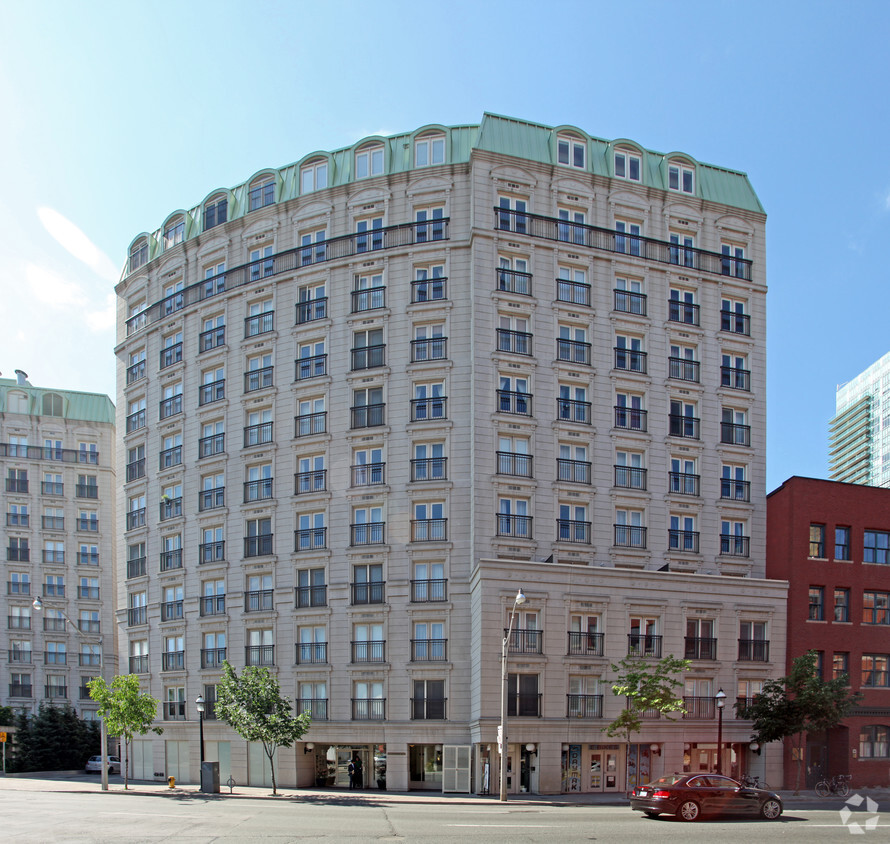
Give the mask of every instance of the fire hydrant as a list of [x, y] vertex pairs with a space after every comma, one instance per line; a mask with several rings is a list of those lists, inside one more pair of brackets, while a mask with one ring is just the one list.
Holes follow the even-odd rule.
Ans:
[[175, 786], [175, 777], [173, 776], [169, 776], [168, 779], [168, 787], [172, 790]]

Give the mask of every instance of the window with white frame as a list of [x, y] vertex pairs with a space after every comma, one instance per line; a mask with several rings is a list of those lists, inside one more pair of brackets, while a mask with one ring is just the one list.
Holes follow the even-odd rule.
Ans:
[[695, 240], [694, 235], [684, 232], [669, 232], [669, 239], [670, 247], [669, 254], [671, 263], [680, 265], [684, 267], [695, 268]]
[[183, 217], [179, 216], [170, 221], [164, 229], [164, 248], [168, 249], [180, 243], [184, 240], [185, 223]]
[[273, 249], [273, 245], [264, 245], [249, 250], [250, 280], [254, 281], [272, 274], [274, 269]]
[[614, 544], [619, 547], [646, 548], [647, 537], [644, 522], [644, 510], [621, 508], [616, 508], [615, 513], [614, 536]]
[[586, 215], [584, 211], [568, 208], [558, 208], [557, 214], [559, 222], [557, 229], [558, 239], [561, 241], [581, 245], [586, 245]]
[[415, 141], [415, 152], [414, 161], [415, 167], [422, 167], [445, 163], [445, 139], [444, 135], [438, 134], [429, 134], [417, 138]]
[[509, 231], [521, 234], [527, 233], [528, 219], [527, 215], [528, 209], [528, 203], [526, 199], [501, 194], [498, 198], [498, 229]]
[[638, 222], [618, 219], [615, 223], [615, 251], [633, 256], [639, 256], [641, 253], [641, 240], [640, 240], [642, 225]]
[[227, 195], [216, 195], [209, 200], [204, 206], [203, 217], [203, 227], [205, 231], [227, 221]]
[[506, 496], [498, 498], [497, 528], [497, 535], [517, 538], [532, 539], [532, 518], [530, 514], [530, 500], [526, 498]]
[[559, 135], [557, 139], [557, 163], [564, 166], [569, 166], [581, 169], [585, 169], [586, 165], [586, 143], [582, 140], [576, 137], [568, 135]]
[[382, 144], [370, 144], [363, 147], [355, 153], [355, 175], [357, 179], [361, 179], [369, 177], [383, 174], [384, 170], [384, 148]]
[[669, 190], [677, 191], [688, 194], [694, 194], [694, 168], [687, 163], [679, 161], [671, 161], [668, 166], [668, 184]]
[[328, 161], [325, 159], [315, 159], [301, 166], [300, 173], [301, 194], [305, 194], [328, 187]]
[[275, 185], [274, 179], [270, 176], [262, 176], [253, 182], [250, 187], [248, 196], [249, 204], [249, 211], [253, 211], [265, 207], [274, 203]]
[[415, 209], [415, 239], [419, 243], [444, 239], [444, 223], [445, 211], [443, 206], [435, 205]]
[[614, 152], [614, 174], [616, 178], [626, 179], [631, 181], [640, 182], [641, 180], [642, 161], [639, 153], [631, 150], [618, 148]]

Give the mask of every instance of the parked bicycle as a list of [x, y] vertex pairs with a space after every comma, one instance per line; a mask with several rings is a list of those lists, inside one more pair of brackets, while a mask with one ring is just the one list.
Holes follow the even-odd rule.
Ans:
[[848, 796], [850, 789], [850, 783], [852, 776], [848, 774], [840, 774], [830, 778], [826, 778], [818, 782], [815, 787], [815, 791], [819, 797], [826, 797], [830, 794], [836, 794], [842, 797]]
[[745, 774], [740, 777], [740, 782], [744, 787], [755, 788], [765, 790], [772, 790], [768, 784], [760, 780], [759, 776], [752, 776]]

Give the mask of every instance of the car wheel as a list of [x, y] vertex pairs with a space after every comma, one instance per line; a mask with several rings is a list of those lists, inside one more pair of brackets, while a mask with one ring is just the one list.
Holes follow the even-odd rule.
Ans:
[[768, 799], [760, 806], [760, 814], [762, 818], [769, 820], [775, 820], [781, 815], [783, 810], [780, 801], [773, 799]]
[[699, 820], [701, 811], [699, 804], [693, 800], [688, 800], [681, 803], [677, 811], [677, 814], [680, 819], [687, 822]]

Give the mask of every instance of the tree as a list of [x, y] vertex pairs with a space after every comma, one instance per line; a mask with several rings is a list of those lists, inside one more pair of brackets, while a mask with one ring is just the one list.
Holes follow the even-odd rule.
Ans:
[[803, 758], [804, 736], [809, 733], [820, 732], [837, 726], [863, 696], [849, 689], [847, 676], [843, 676], [827, 681], [822, 678], [817, 667], [817, 653], [811, 650], [793, 660], [791, 671], [787, 676], [766, 682], [762, 690], [748, 705], [737, 705], [738, 715], [753, 722], [754, 740], [762, 744], [792, 737], [797, 765], [795, 793], [799, 792]]
[[163, 729], [159, 727], [151, 727], [156, 715], [158, 701], [149, 694], [140, 692], [139, 679], [137, 675], [116, 675], [109, 686], [102, 677], [92, 679], [88, 684], [91, 698], [99, 704], [98, 713], [105, 723], [109, 735], [116, 735], [124, 740], [125, 750], [123, 765], [125, 790], [128, 786], [129, 758], [129, 747], [134, 734], [144, 735], [150, 730], [158, 735], [162, 734]]
[[[682, 697], [677, 694], [677, 687], [682, 686], [682, 681], [676, 677], [691, 666], [690, 660], [676, 658], [669, 654], [654, 664], [641, 657], [628, 656], [610, 667], [618, 675], [611, 687], [614, 695], [627, 697], [627, 706], [620, 712], [619, 716], [604, 729], [607, 735], [625, 737], [629, 751], [632, 734], [641, 731], [644, 711], [654, 709], [673, 721], [672, 712], [683, 713], [685, 709]], [[627, 766], [629, 752], [625, 758], [625, 783], [627, 784]]]
[[226, 722], [247, 741], [260, 741], [270, 762], [273, 794], [277, 794], [274, 766], [274, 754], [277, 746], [289, 747], [303, 736], [311, 724], [311, 715], [307, 712], [293, 715], [291, 700], [281, 696], [279, 683], [266, 667], [249, 666], [244, 669], [239, 677], [228, 661], [224, 661], [222, 677], [217, 687], [217, 696], [214, 708], [217, 718]]

